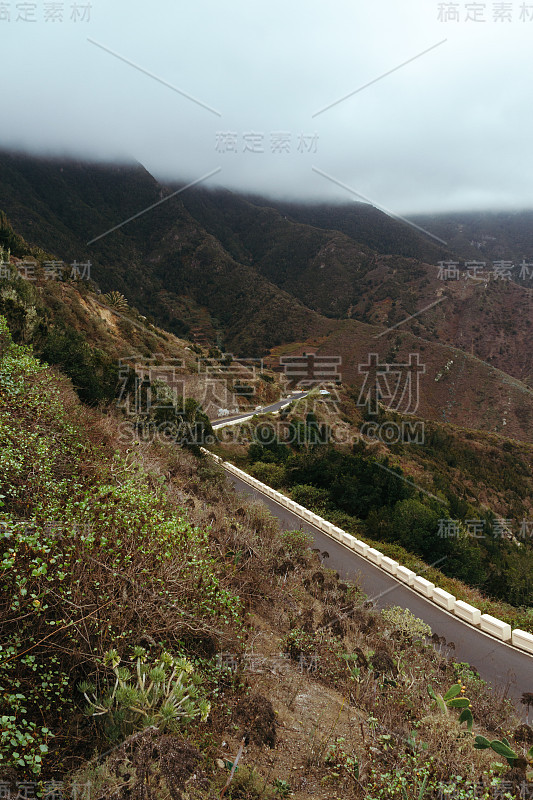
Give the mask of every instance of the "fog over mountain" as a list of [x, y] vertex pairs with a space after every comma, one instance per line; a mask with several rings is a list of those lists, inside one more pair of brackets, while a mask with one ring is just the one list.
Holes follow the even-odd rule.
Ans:
[[399, 214], [477, 209], [529, 208], [533, 203], [529, 134], [532, 111], [528, 103], [533, 11], [519, 2], [477, 4], [476, 22], [469, 4], [411, 0], [400, 4], [387, 0], [375, 5], [336, 0], [331, 4], [295, 0], [289, 4], [275, 0], [267, 6], [236, 0], [230, 6], [211, 0], [182, 5], [163, 0], [154, 7], [133, 6], [123, 0], [49, 4], [41, 0], [28, 4], [3, 3], [0, 18], [4, 74], [1, 145], [35, 152], [115, 159], [136, 158], [159, 179], [193, 181], [280, 198], [335, 201], [365, 200]]

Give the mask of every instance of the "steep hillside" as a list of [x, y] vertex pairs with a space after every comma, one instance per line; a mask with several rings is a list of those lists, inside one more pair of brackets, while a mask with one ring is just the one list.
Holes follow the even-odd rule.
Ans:
[[[531, 421], [533, 417], [533, 390], [525, 384], [470, 354], [448, 345], [429, 341], [406, 332], [393, 331], [383, 336], [383, 329], [349, 320], [338, 323], [332, 334], [325, 337], [314, 337], [305, 342], [274, 349], [269, 364], [274, 365], [282, 358], [298, 356], [305, 361], [309, 359], [309, 354], [340, 360], [339, 373], [344, 384], [353, 386], [362, 412], [368, 403], [368, 391], [382, 390], [384, 406], [403, 413], [413, 414], [422, 419], [449, 422], [462, 427], [500, 433], [513, 438], [532, 441]], [[383, 377], [379, 378], [376, 365], [381, 372], [388, 371], [391, 376], [385, 386]]]
[[[70, 277], [68, 265], [29, 247], [23, 238], [15, 234], [4, 217], [0, 222], [0, 259], [3, 263], [0, 279], [0, 312], [7, 320], [16, 343], [31, 345], [35, 353], [70, 377], [80, 398], [91, 405], [113, 402], [132, 416], [148, 413], [159, 405], [168, 406], [194, 402], [200, 415], [200, 405], [210, 418], [216, 418], [220, 407], [243, 410], [279, 399], [282, 389], [276, 374], [263, 372], [252, 363], [234, 361], [214, 347], [202, 346], [179, 338], [156, 326], [129, 304], [119, 292], [102, 294], [93, 281]], [[28, 255], [33, 258], [35, 265], [30, 275], [25, 273]], [[173, 397], [158, 397], [166, 391], [174, 392]], [[47, 274], [48, 264], [55, 264], [53, 274]], [[20, 256], [8, 255], [12, 246]]]
[[[372, 250], [354, 239], [357, 215], [379, 221], [384, 251], [393, 247], [399, 223], [365, 209], [320, 211], [320, 224], [338, 224], [345, 232], [306, 224], [271, 206], [223, 192], [189, 189], [91, 244], [91, 240], [170, 194], [177, 187], [164, 187], [139, 166], [115, 166], [43, 160], [4, 153], [0, 159], [0, 206], [8, 210], [19, 233], [57, 258], [93, 261], [92, 275], [104, 291], [117, 290], [155, 322], [202, 345], [217, 344], [233, 355], [259, 357], [274, 349], [274, 356], [318, 347], [320, 353], [342, 358], [343, 382], [361, 386], [361, 370], [375, 352], [383, 363], [405, 363], [415, 353], [425, 368], [416, 410], [422, 417], [509, 435], [530, 441], [533, 396], [527, 385], [533, 372], [529, 342], [531, 291], [510, 281], [446, 281], [439, 278], [437, 265]], [[434, 257], [445, 253], [414, 247], [427, 240], [410, 230], [400, 249]], [[386, 335], [386, 327], [400, 326]]]
[[[438, 235], [446, 240], [452, 250], [466, 258], [490, 262], [504, 260], [514, 264], [513, 279], [529, 288], [533, 286], [531, 267], [533, 260], [533, 212], [529, 210], [515, 210], [502, 212], [468, 212], [431, 215], [417, 215], [414, 219], [418, 224], [427, 226]], [[520, 266], [524, 262], [529, 266], [525, 277], [520, 278]]]
[[528, 346], [533, 320], [533, 287], [521, 286], [510, 280], [499, 280], [487, 272], [477, 280], [469, 279], [463, 263], [459, 277], [448, 279], [446, 271], [436, 264], [429, 265], [391, 256], [376, 258], [372, 269], [367, 272], [362, 280], [360, 298], [351, 309], [351, 317], [388, 328], [401, 324], [398, 331], [408, 331], [425, 340], [449, 344], [474, 356], [530, 385], [533, 379], [533, 363], [531, 350]]
[[[354, 202], [348, 204], [330, 205], [316, 203], [308, 204], [287, 203], [259, 198], [253, 200], [259, 205], [272, 205], [288, 218], [307, 225], [326, 230], [337, 230], [363, 245], [383, 254], [398, 255], [429, 263], [433, 263], [448, 256], [454, 249], [451, 243], [445, 244], [437, 241], [426, 233], [389, 216], [370, 205]], [[447, 240], [441, 233], [432, 229], [428, 222], [424, 230], [440, 239]]]
[[[134, 304], [179, 335], [198, 327], [214, 341], [217, 328], [240, 355], [259, 355], [271, 346], [308, 334], [318, 323], [317, 316], [292, 297], [263, 278], [250, 266], [237, 262], [187, 211], [180, 196], [172, 198], [128, 224], [92, 243], [88, 243], [138, 213], [172, 194], [171, 190], [160, 185], [140, 166], [112, 166], [53, 160], [45, 160], [4, 153], [0, 160], [0, 208], [5, 210], [18, 231], [30, 242], [56, 254], [61, 259], [92, 263], [92, 275], [104, 291], [119, 290]], [[265, 305], [269, 308], [268, 320], [264, 314]], [[203, 308], [208, 310], [207, 325]]]
[[[528, 779], [531, 727], [520, 725], [504, 691], [493, 692], [470, 666], [453, 661], [453, 646], [406, 611], [392, 608], [381, 612], [366, 607], [360, 591], [325, 568], [300, 531], [281, 532], [263, 507], [237, 498], [216, 466], [174, 445], [141, 441], [133, 448], [121, 444], [117, 417], [83, 408], [67, 384], [12, 341], [4, 319], [0, 317], [0, 535], [3, 541], [0, 610], [2, 680], [0, 748], [0, 777], [4, 792], [49, 797], [51, 791], [74, 799], [82, 792], [98, 798], [239, 798], [351, 799], [402, 800], [412, 788], [432, 799], [474, 780], [483, 798], [491, 798], [503, 779], [518, 787]], [[508, 737], [511, 761], [499, 768], [491, 754], [474, 748], [474, 736]], [[460, 696], [467, 717], [438, 700]]]

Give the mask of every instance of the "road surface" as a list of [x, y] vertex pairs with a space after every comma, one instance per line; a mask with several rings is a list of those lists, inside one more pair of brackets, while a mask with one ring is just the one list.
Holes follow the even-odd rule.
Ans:
[[286, 398], [281, 399], [275, 403], [268, 406], [263, 407], [261, 411], [257, 411], [254, 409], [250, 409], [249, 411], [236, 415], [224, 417], [219, 417], [210, 420], [213, 429], [227, 425], [231, 423], [233, 424], [243, 420], [248, 419], [255, 415], [270, 413], [279, 411], [283, 408], [287, 407], [292, 401], [296, 401], [305, 397], [309, 393], [304, 391]]
[[417, 593], [328, 536], [313, 525], [228, 471], [227, 476], [240, 494], [249, 495], [261, 500], [286, 529], [302, 529], [308, 531], [313, 537], [315, 547], [328, 554], [324, 559], [324, 565], [337, 571], [344, 580], [356, 581], [378, 608], [396, 604], [407, 609], [431, 626], [432, 631], [456, 646], [452, 653], [458, 661], [465, 661], [477, 669], [481, 677], [495, 687], [501, 688], [508, 687], [508, 694], [515, 702], [520, 715], [526, 718], [526, 707], [519, 702], [523, 692], [533, 692], [533, 657], [505, 643], [500, 642], [463, 622], [452, 614], [438, 607]]

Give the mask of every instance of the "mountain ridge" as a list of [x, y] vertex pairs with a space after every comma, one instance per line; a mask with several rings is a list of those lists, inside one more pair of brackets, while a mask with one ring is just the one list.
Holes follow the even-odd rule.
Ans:
[[[530, 292], [512, 281], [447, 282], [438, 278], [438, 266], [403, 255], [376, 252], [343, 232], [292, 221], [271, 201], [267, 208], [230, 193], [194, 188], [170, 198], [177, 186], [162, 186], [140, 165], [107, 165], [44, 159], [5, 153], [0, 154], [0, 204], [27, 240], [58, 256], [92, 260], [94, 277], [104, 291], [117, 290], [142, 311], [176, 335], [212, 343], [238, 356], [262, 357], [271, 352], [278, 356], [300, 342], [303, 349], [319, 339], [321, 353], [342, 357], [344, 379], [357, 387], [361, 382], [360, 368], [375, 351], [383, 362], [404, 363], [410, 352], [418, 352], [427, 365], [421, 400], [423, 416], [496, 432], [506, 429], [510, 435], [530, 441], [533, 400], [528, 385], [533, 374], [533, 356], [523, 345], [528, 341]], [[390, 228], [390, 240], [397, 236], [399, 223], [363, 206], [349, 209], [352, 218], [359, 213]], [[333, 207], [328, 222], [325, 206], [320, 207], [319, 222], [331, 224], [338, 218], [348, 226], [348, 211]], [[436, 250], [420, 234], [408, 229], [404, 244]], [[169, 200], [102, 238], [96, 238], [167, 196]], [[502, 369], [520, 383], [508, 382], [492, 369]], [[446, 364], [453, 359], [460, 361], [447, 371]], [[474, 380], [464, 378], [471, 369]], [[511, 316], [511, 308], [523, 310]]]

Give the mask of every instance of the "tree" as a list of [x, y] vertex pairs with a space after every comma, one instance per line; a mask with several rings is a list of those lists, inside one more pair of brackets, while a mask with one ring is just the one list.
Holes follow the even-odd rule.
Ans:
[[114, 398], [118, 379], [118, 367], [107, 354], [100, 350], [89, 346], [85, 340], [82, 334], [69, 326], [61, 328], [57, 327], [51, 329], [46, 340], [41, 348], [40, 357], [49, 364], [57, 366], [70, 378], [77, 393], [82, 401], [93, 405], [102, 402], [109, 402]]

